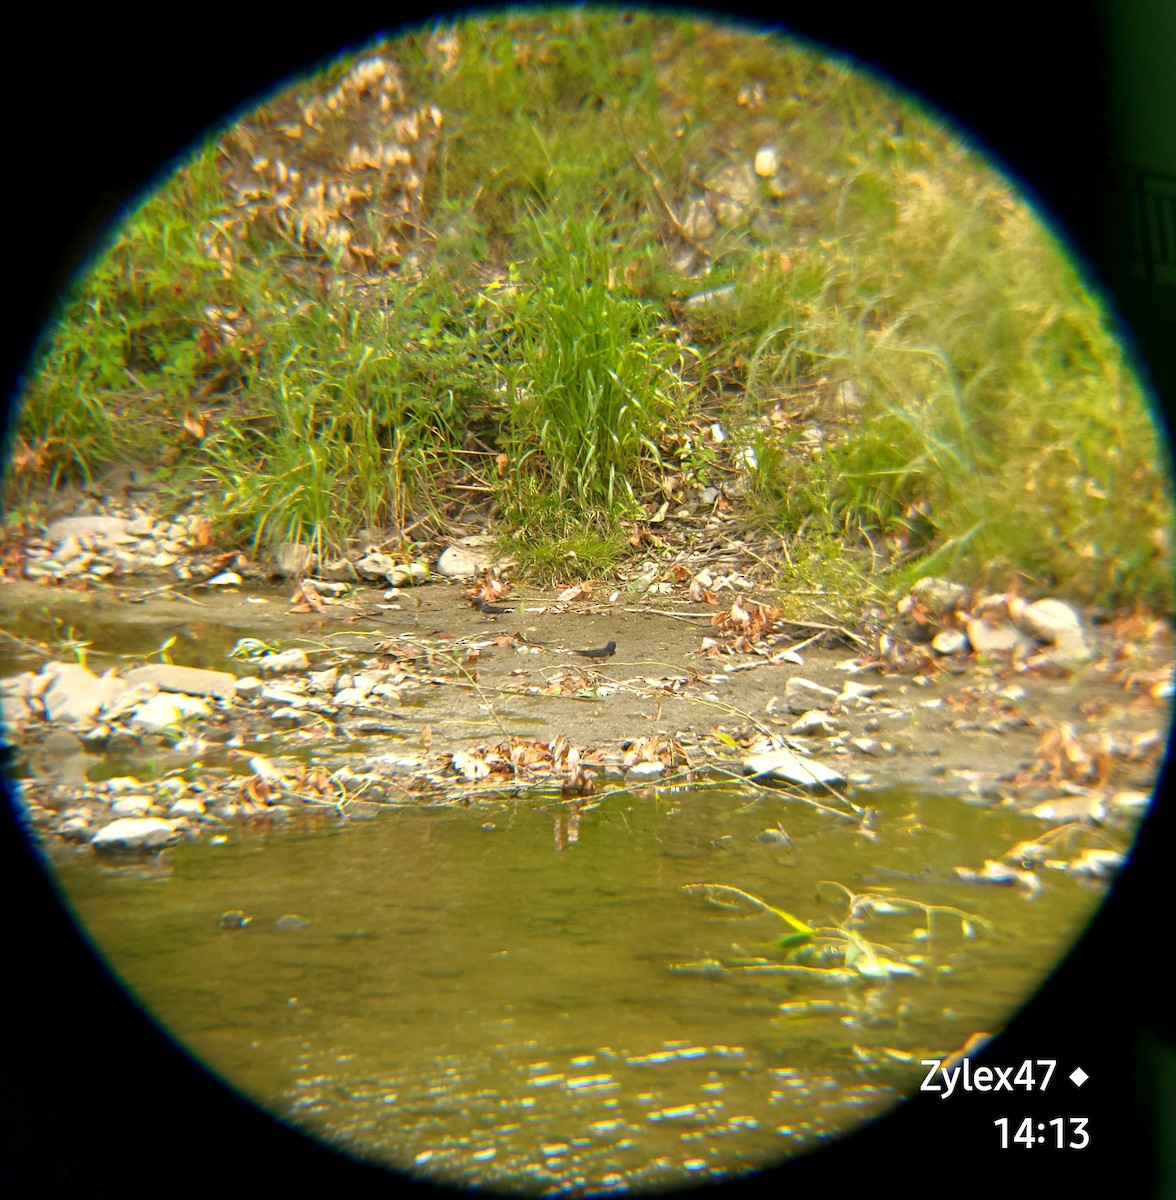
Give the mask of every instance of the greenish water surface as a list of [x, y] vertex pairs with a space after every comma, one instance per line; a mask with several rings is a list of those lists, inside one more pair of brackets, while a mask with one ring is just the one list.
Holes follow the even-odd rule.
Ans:
[[[1085, 926], [1105, 891], [1044, 869], [1040, 894], [943, 880], [955, 864], [976, 868], [1042, 828], [1016, 815], [950, 798], [890, 792], [855, 798], [878, 809], [872, 835], [784, 798], [744, 790], [698, 788], [615, 794], [580, 812], [559, 800], [387, 810], [375, 821], [312, 831], [245, 832], [175, 847], [156, 870], [83, 861], [62, 866], [57, 876], [85, 926], [123, 980], [184, 1045], [225, 1080], [277, 1114], [345, 1151], [433, 1180], [524, 1192], [642, 1190], [736, 1176], [789, 1158], [892, 1107], [919, 1084], [922, 1057], [951, 1053], [977, 1031], [995, 1031], [1028, 998]], [[684, 887], [705, 882], [741, 889], [818, 927], [831, 929], [845, 917], [845, 893], [825, 880], [853, 891], [955, 906], [992, 922], [992, 932], [938, 917], [928, 938], [923, 914], [879, 914], [857, 930], [880, 954], [916, 973], [844, 983], [816, 972], [800, 979], [761, 971], [787, 958], [769, 943], [790, 931], [775, 915], [750, 907], [722, 908]], [[244, 929], [220, 928], [219, 915], [237, 908], [253, 918]], [[791, 846], [760, 841], [764, 829], [786, 828]], [[295, 929], [276, 923], [292, 913], [310, 922]]]

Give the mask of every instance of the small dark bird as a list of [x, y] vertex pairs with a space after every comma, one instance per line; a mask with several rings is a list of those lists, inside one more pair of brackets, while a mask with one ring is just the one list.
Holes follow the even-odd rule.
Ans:
[[604, 647], [598, 648], [574, 651], [574, 653], [583, 657], [596, 659], [610, 657], [615, 653], [616, 647], [616, 641], [609, 641]]
[[472, 602], [474, 607], [481, 612], [488, 615], [497, 615], [507, 613], [512, 611], [510, 607], [497, 606], [490, 603], [481, 597], [476, 597]]

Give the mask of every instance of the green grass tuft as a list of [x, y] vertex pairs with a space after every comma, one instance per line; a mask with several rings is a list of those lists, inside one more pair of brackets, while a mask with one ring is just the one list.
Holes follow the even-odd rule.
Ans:
[[640, 511], [640, 494], [654, 482], [660, 463], [658, 441], [666, 424], [685, 408], [686, 392], [680, 369], [684, 355], [652, 306], [629, 294], [623, 282], [624, 257], [616, 237], [598, 220], [573, 221], [536, 218], [528, 231], [535, 251], [521, 275], [510, 321], [512, 337], [505, 444], [513, 461], [511, 471], [503, 475], [498, 497], [508, 519], [542, 531], [529, 498], [542, 491], [581, 521], [600, 511], [615, 520]]

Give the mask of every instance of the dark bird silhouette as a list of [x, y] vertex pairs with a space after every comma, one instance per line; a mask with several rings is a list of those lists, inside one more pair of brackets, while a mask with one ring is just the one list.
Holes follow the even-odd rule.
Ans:
[[512, 611], [510, 607], [497, 606], [490, 603], [481, 597], [476, 597], [472, 602], [474, 607], [479, 611], [485, 614], [492, 615], [497, 615], [507, 613]]
[[609, 641], [604, 647], [598, 648], [573, 651], [578, 655], [588, 658], [596, 659], [610, 657], [615, 653], [616, 647], [616, 641]]

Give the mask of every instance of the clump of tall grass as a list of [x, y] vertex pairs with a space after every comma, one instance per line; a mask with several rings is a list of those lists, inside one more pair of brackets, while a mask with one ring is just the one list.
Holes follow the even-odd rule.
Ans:
[[284, 313], [272, 314], [266, 328], [265, 367], [247, 405], [217, 427], [203, 447], [208, 471], [218, 484], [217, 513], [225, 522], [251, 535], [255, 546], [291, 541], [338, 553], [361, 526], [398, 535], [438, 504], [463, 441], [471, 407], [483, 401], [494, 377], [484, 347], [485, 331], [465, 309], [466, 300], [441, 275], [428, 275], [414, 282], [392, 279], [362, 301], [336, 294], [325, 302], [304, 300]]
[[759, 402], [804, 378], [851, 382], [863, 408], [848, 430], [808, 462], [792, 460], [792, 475], [772, 480], [760, 469], [753, 483], [791, 517], [811, 515], [820, 522], [890, 537], [900, 553], [896, 584], [931, 571], [996, 583], [1016, 577], [1087, 600], [1111, 601], [1128, 594], [1166, 607], [1174, 600], [1166, 543], [1172, 511], [1165, 459], [1147, 404], [1103, 311], [1062, 249], [1029, 208], [988, 171], [961, 153], [938, 169], [863, 171], [867, 207], [856, 212], [853, 193], [843, 198], [841, 236], [807, 252], [778, 286], [782, 319], [764, 330], [752, 361], [749, 394]]
[[660, 461], [658, 435], [685, 403], [686, 389], [681, 373], [686, 356], [654, 307], [629, 294], [623, 278], [625, 255], [615, 236], [596, 218], [580, 221], [536, 217], [530, 228], [535, 252], [521, 272], [510, 318], [510, 356], [506, 365], [507, 413], [503, 442], [513, 463], [500, 477], [499, 500], [508, 519], [534, 528], [534, 511], [523, 499], [539, 490], [551, 496], [563, 514], [590, 524], [595, 517], [611, 523], [638, 510], [640, 494], [652, 482]]

